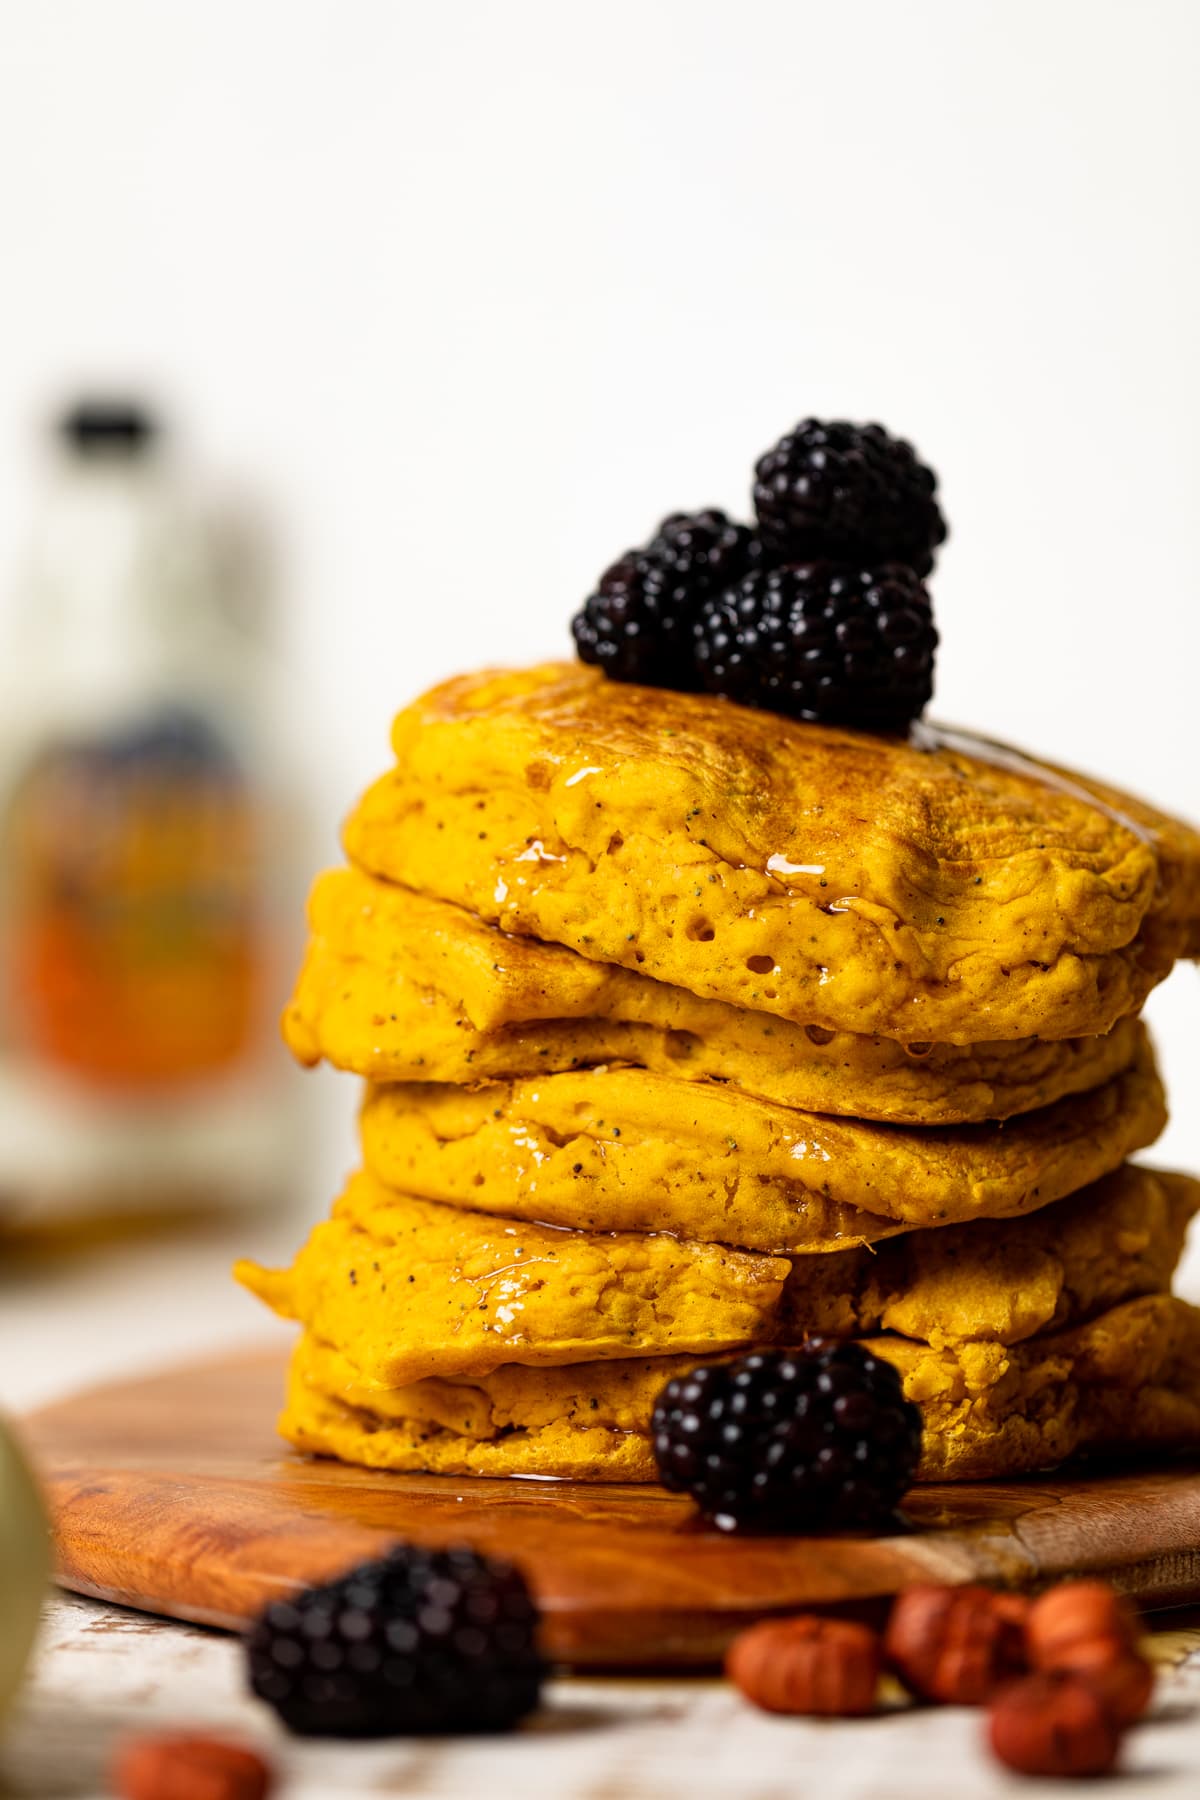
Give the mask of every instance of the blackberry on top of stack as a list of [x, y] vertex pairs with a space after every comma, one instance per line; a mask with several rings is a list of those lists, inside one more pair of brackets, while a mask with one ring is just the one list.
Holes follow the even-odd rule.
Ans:
[[607, 570], [571, 626], [580, 658], [618, 680], [681, 690], [702, 690], [800, 718], [882, 729], [902, 729], [922, 712], [931, 697], [937, 636], [923, 580], [947, 531], [936, 497], [936, 480], [907, 443], [890, 437], [881, 427], [807, 420], [760, 459], [756, 469], [754, 528], [732, 522], [718, 509], [666, 517], [647, 547], [629, 551]]
[[1049, 1466], [1079, 1451], [1200, 1443], [1200, 1314], [1169, 1293], [1200, 1184], [1130, 1162], [1166, 1122], [1162, 1088], [1138, 1011], [1178, 957], [1200, 955], [1200, 835], [1140, 801], [997, 745], [923, 724], [938, 642], [925, 580], [946, 532], [931, 471], [883, 429], [806, 420], [757, 463], [753, 527], [711, 510], [668, 516], [649, 543], [614, 562], [572, 624], [581, 662], [458, 677], [398, 715], [392, 767], [362, 799], [345, 827], [349, 866], [317, 880], [308, 955], [284, 1027], [294, 1054], [365, 1077], [361, 1168], [287, 1271], [240, 1266], [245, 1285], [302, 1326], [280, 1429], [298, 1447], [386, 1468], [667, 1481], [724, 1523], [793, 1528], [883, 1519], [909, 1479], [991, 1477]]

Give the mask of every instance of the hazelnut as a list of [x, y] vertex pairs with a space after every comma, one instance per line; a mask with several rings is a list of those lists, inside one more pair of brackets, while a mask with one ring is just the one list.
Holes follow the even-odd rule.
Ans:
[[118, 1753], [112, 1769], [112, 1790], [124, 1800], [265, 1800], [273, 1785], [273, 1773], [265, 1760], [253, 1750], [208, 1737], [178, 1734], [165, 1734], [132, 1738]]
[[760, 1707], [771, 1712], [828, 1716], [860, 1716], [873, 1711], [881, 1664], [881, 1647], [877, 1634], [864, 1624], [803, 1614], [789, 1619], [764, 1621], [741, 1634], [732, 1644], [726, 1659], [726, 1673], [747, 1698]]
[[895, 1600], [883, 1642], [888, 1663], [912, 1693], [923, 1699], [951, 1704], [978, 1705], [988, 1701], [1001, 1685], [1027, 1670], [1023, 1628], [1027, 1605], [1016, 1596], [998, 1596], [978, 1586], [947, 1587], [921, 1586], [904, 1591]]
[[1054, 1672], [1070, 1674], [1086, 1681], [1097, 1693], [1119, 1726], [1130, 1726], [1144, 1713], [1152, 1697], [1155, 1681], [1153, 1668], [1146, 1658], [1134, 1651], [1115, 1651], [1110, 1643], [1103, 1639], [1090, 1643], [1084, 1642], [1063, 1655]]
[[1144, 1711], [1153, 1692], [1154, 1674], [1149, 1662], [1138, 1652], [1138, 1616], [1128, 1601], [1105, 1583], [1092, 1581], [1061, 1584], [1041, 1597], [1032, 1608], [1026, 1630], [1031, 1662], [1039, 1670], [1075, 1674], [1092, 1685], [1120, 1726], [1132, 1724]]
[[1069, 1674], [1039, 1673], [1009, 1685], [992, 1704], [988, 1721], [988, 1738], [995, 1756], [1010, 1769], [1023, 1774], [1056, 1777], [1105, 1775], [1116, 1765], [1121, 1731], [1099, 1695], [1087, 1681]]
[[1139, 1632], [1137, 1613], [1129, 1601], [1109, 1585], [1100, 1581], [1088, 1580], [1061, 1583], [1043, 1594], [1032, 1606], [1027, 1625], [1027, 1636], [1031, 1658], [1038, 1667], [1054, 1667], [1058, 1656], [1065, 1647], [1083, 1640], [1114, 1639], [1133, 1651], [1137, 1647]]

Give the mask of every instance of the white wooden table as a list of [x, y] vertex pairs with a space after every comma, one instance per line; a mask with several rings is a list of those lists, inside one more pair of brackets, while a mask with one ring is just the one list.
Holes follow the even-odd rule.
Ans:
[[[1032, 1800], [1079, 1790], [1004, 1776], [979, 1748], [979, 1716], [955, 1708], [899, 1713], [860, 1723], [817, 1724], [758, 1715], [720, 1680], [568, 1679], [554, 1681], [537, 1722], [511, 1738], [351, 1745], [289, 1740], [244, 1689], [241, 1646], [235, 1639], [68, 1597], [52, 1598], [32, 1679], [0, 1745], [0, 1795], [12, 1800], [89, 1800], [104, 1794], [104, 1768], [121, 1734], [161, 1725], [208, 1729], [262, 1744], [279, 1767], [284, 1800], [335, 1800], [339, 1796], [403, 1794], [409, 1800], [896, 1800], [989, 1800], [1020, 1795]], [[124, 1245], [35, 1266], [0, 1263], [0, 1403], [13, 1412], [112, 1374], [138, 1370], [261, 1333], [261, 1319], [227, 1282], [226, 1269], [235, 1249], [282, 1255], [296, 1239], [295, 1221], [218, 1229], [195, 1239]], [[1121, 1800], [1195, 1800], [1200, 1793], [1200, 1618], [1199, 1614], [1156, 1640], [1164, 1668], [1154, 1723], [1131, 1736]]]
[[[112, 1743], [124, 1733], [162, 1725], [209, 1729], [262, 1746], [279, 1768], [284, 1800], [333, 1800], [334, 1796], [401, 1795], [417, 1800], [785, 1800], [994, 1800], [1000, 1796], [1063, 1796], [1077, 1788], [1005, 1777], [981, 1750], [979, 1715], [957, 1709], [915, 1711], [858, 1723], [811, 1723], [757, 1714], [720, 1680], [566, 1679], [554, 1682], [538, 1721], [515, 1736], [489, 1740], [395, 1741], [373, 1745], [291, 1741], [245, 1692], [241, 1648], [232, 1638], [70, 1598], [52, 1601], [35, 1675], [0, 1751], [0, 1792], [14, 1800], [101, 1796]], [[1191, 1664], [1163, 1674], [1155, 1722], [1131, 1736], [1121, 1800], [1193, 1800], [1200, 1791], [1200, 1628], [1162, 1640], [1162, 1653], [1177, 1655], [1194, 1645]]]

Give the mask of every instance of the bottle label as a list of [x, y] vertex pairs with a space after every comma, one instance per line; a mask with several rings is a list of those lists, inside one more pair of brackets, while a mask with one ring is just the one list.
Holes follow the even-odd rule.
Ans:
[[244, 1054], [260, 1030], [263, 947], [260, 913], [260, 821], [251, 791], [235, 758], [211, 725], [191, 712], [170, 709], [118, 735], [45, 747], [17, 785], [4, 824], [7, 1019], [12, 1048], [92, 1083], [142, 1089], [166, 1087], [219, 1071]]

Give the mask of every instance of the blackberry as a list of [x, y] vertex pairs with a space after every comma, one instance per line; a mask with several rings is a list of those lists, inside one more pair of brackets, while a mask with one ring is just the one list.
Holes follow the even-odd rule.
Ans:
[[896, 1369], [853, 1342], [814, 1338], [800, 1348], [751, 1353], [729, 1362], [700, 1367], [669, 1382], [658, 1397], [652, 1419], [654, 1452], [664, 1486], [691, 1494], [721, 1530], [756, 1529], [792, 1533], [886, 1524], [913, 1478], [921, 1448], [921, 1414], [904, 1396]]
[[663, 520], [649, 545], [628, 551], [605, 571], [597, 588], [571, 623], [579, 658], [600, 667], [613, 679], [681, 689], [695, 686], [691, 665], [691, 629], [700, 602], [750, 569], [759, 554], [758, 542], [749, 528], [733, 522], [719, 509], [707, 509], [695, 514], [675, 513]]
[[893, 438], [878, 424], [859, 426], [842, 421], [826, 422], [806, 418], [758, 461], [753, 495], [761, 532], [774, 560], [791, 562], [822, 558], [860, 563], [903, 562], [925, 575], [933, 568], [934, 552], [948, 534], [936, 497], [936, 477], [905, 440]]
[[898, 563], [866, 570], [823, 562], [756, 570], [724, 594], [704, 601], [695, 624], [693, 654], [699, 682], [706, 690], [802, 719], [853, 725], [872, 730], [901, 730], [924, 710], [932, 693], [937, 636], [927, 589], [912, 570]]
[[431, 1550], [401, 1544], [383, 1559], [361, 1565], [342, 1578], [267, 1606], [247, 1638], [252, 1691], [272, 1705], [290, 1729], [303, 1734], [348, 1737], [498, 1731], [511, 1727], [537, 1705], [544, 1668], [536, 1647], [537, 1612], [522, 1575], [508, 1564], [483, 1558], [469, 1549]]

